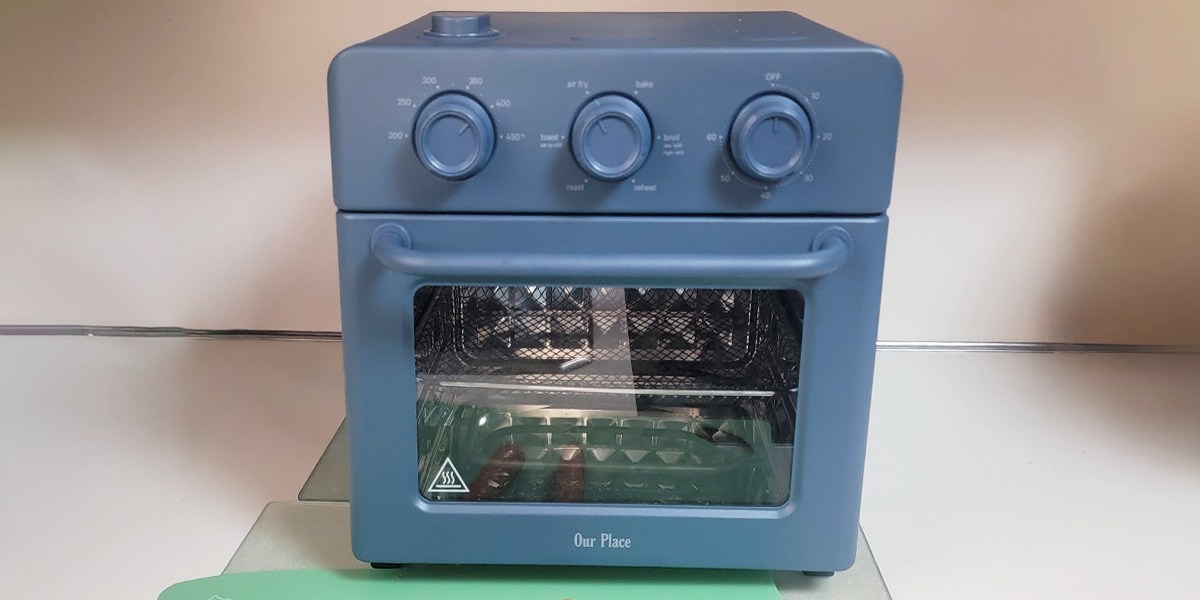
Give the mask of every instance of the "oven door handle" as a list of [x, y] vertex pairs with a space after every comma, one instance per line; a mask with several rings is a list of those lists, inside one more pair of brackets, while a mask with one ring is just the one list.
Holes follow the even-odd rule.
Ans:
[[383, 224], [373, 232], [370, 243], [372, 253], [381, 264], [391, 270], [413, 276], [454, 280], [466, 283], [605, 282], [639, 280], [670, 282], [785, 282], [819, 278], [835, 272], [847, 263], [853, 250], [853, 242], [849, 232], [840, 227], [828, 227], [815, 236], [811, 252], [778, 255], [668, 254], [599, 254], [579, 255], [564, 253], [545, 254], [496, 252], [488, 253], [430, 252], [415, 249], [408, 231], [398, 224]]

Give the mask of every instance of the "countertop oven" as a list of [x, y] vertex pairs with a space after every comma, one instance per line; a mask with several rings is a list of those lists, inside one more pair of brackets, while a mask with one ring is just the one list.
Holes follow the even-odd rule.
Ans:
[[354, 552], [374, 564], [445, 563], [560, 564], [756, 568], [832, 573], [853, 564], [901, 84], [900, 66], [891, 54], [787, 13], [635, 14], [438, 13], [340, 53], [328, 74], [341, 281]]

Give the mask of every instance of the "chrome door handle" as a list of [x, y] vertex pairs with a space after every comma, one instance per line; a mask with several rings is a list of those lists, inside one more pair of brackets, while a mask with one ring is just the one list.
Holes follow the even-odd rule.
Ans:
[[846, 264], [853, 250], [853, 242], [849, 233], [841, 227], [828, 227], [815, 237], [811, 252], [779, 255], [667, 254], [641, 254], [497, 253], [428, 252], [413, 248], [412, 237], [401, 225], [388, 223], [380, 226], [373, 232], [370, 242], [371, 252], [382, 265], [391, 270], [409, 275], [467, 282], [508, 283], [567, 282], [596, 283], [618, 280], [625, 281], [633, 279], [666, 283], [707, 282], [718, 284], [745, 282], [784, 282], [818, 278], [833, 273]]

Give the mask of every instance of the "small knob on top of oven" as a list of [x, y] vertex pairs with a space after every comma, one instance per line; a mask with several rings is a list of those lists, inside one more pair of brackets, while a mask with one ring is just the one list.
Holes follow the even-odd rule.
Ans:
[[652, 142], [652, 131], [650, 122], [644, 110], [634, 101], [624, 96], [613, 94], [606, 94], [594, 98], [583, 107], [575, 120], [571, 133], [571, 148], [576, 161], [583, 170], [598, 179], [608, 181], [618, 181], [630, 177], [644, 164], [650, 153]]
[[809, 117], [803, 108], [793, 99], [781, 94], [766, 94], [751, 100], [738, 113], [732, 125], [730, 136], [730, 151], [737, 166], [749, 176], [767, 182], [779, 182], [796, 173], [803, 163], [811, 147], [812, 129]]
[[494, 124], [489, 114], [481, 104], [469, 95], [456, 92], [450, 92], [435, 97], [422, 107], [416, 121], [413, 137], [416, 152], [423, 165], [434, 174], [447, 179], [456, 180], [466, 179], [476, 174], [487, 164], [493, 153], [496, 141]]
[[467, 38], [490, 37], [498, 35], [498, 31], [491, 27], [491, 14], [484, 12], [465, 12], [443, 11], [431, 13], [431, 28], [424, 33], [428, 36], [439, 38]]

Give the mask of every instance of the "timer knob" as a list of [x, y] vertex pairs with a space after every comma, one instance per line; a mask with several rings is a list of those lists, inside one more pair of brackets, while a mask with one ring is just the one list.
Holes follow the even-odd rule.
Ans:
[[780, 94], [767, 94], [753, 99], [740, 110], [733, 122], [730, 134], [730, 151], [737, 166], [749, 176], [767, 182], [778, 182], [794, 174], [802, 164], [810, 149], [812, 134], [812, 127], [806, 112], [794, 99]]
[[424, 166], [431, 172], [446, 179], [459, 180], [468, 178], [479, 172], [492, 157], [496, 141], [495, 129], [490, 115], [480, 103], [466, 94], [451, 92], [435, 97], [422, 108], [417, 118], [413, 136], [416, 153]]
[[609, 181], [618, 181], [633, 175], [644, 163], [649, 155], [652, 142], [652, 131], [650, 122], [644, 110], [634, 101], [624, 96], [609, 94], [594, 98], [584, 106], [576, 118], [571, 133], [571, 147], [576, 161], [583, 170], [598, 179]]

